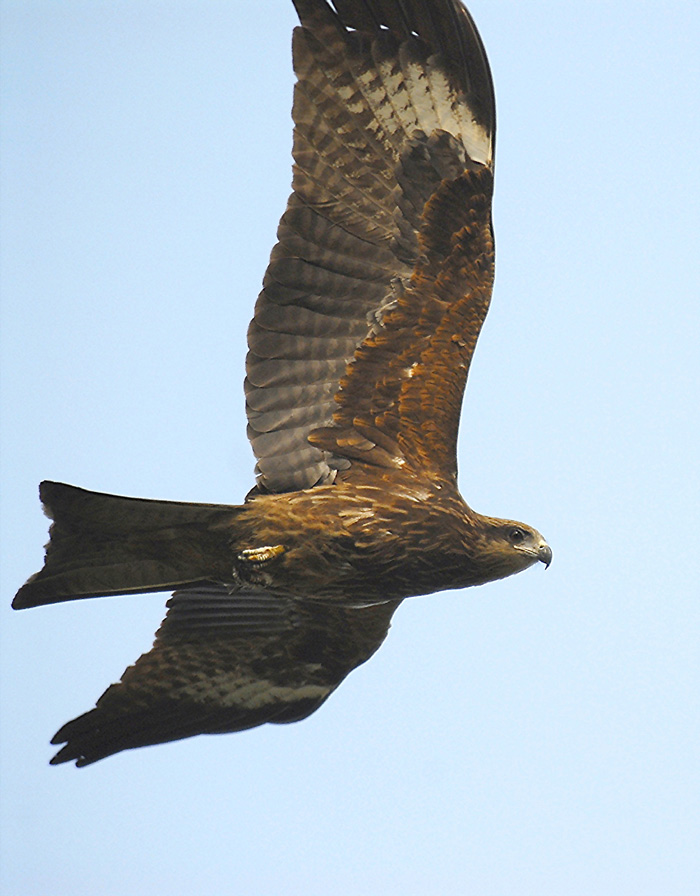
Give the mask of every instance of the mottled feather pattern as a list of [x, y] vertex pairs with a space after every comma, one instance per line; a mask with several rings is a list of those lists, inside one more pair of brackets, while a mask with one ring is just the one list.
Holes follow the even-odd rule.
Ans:
[[[387, 439], [369, 460], [367, 438], [349, 432], [354, 417], [360, 418], [360, 427], [385, 429], [386, 407], [394, 402], [397, 386], [375, 381], [364, 345], [376, 345], [376, 326], [396, 302], [424, 302], [428, 291], [414, 288], [425, 275], [418, 267], [426, 203], [444, 179], [457, 179], [463, 170], [479, 162], [490, 163], [493, 115], [484, 115], [471, 100], [472, 86], [464, 77], [464, 48], [483, 65], [477, 77], [490, 85], [483, 49], [467, 13], [451, 1], [429, 5], [418, 3], [335, 3], [335, 12], [323, 2], [296, 2], [302, 25], [294, 35], [294, 62], [298, 79], [294, 102], [294, 190], [281, 225], [249, 335], [247, 398], [250, 437], [258, 460], [258, 484], [265, 491], [281, 491], [331, 481], [343, 458], [376, 462], [399, 458], [396, 444], [390, 450]], [[335, 322], [315, 341], [289, 324], [295, 308], [314, 311]], [[324, 389], [316, 406], [305, 393], [303, 411], [294, 405], [290, 387], [334, 382], [341, 414]], [[359, 362], [368, 393], [376, 386], [378, 404], [353, 406], [355, 391], [345, 392]], [[423, 339], [430, 340], [435, 325], [434, 310], [391, 318], [405, 326], [419, 325]], [[443, 193], [445, 226], [462, 224], [448, 206], [456, 197]], [[452, 265], [451, 302], [463, 297]], [[257, 392], [269, 391], [263, 417]], [[387, 355], [398, 348], [383, 338]], [[452, 374], [464, 378], [465, 368], [460, 365]], [[299, 458], [306, 457], [307, 469], [299, 469]], [[462, 391], [446, 389], [452, 400]], [[343, 430], [334, 436], [327, 431], [335, 426]], [[415, 365], [417, 357], [400, 361]], [[459, 416], [459, 400], [451, 412]]]
[[491, 172], [482, 167], [473, 172], [467, 171], [455, 180], [442, 183], [426, 206], [420, 244], [423, 261], [418, 264], [410, 285], [385, 317], [380, 330], [370, 335], [358, 349], [343, 381], [333, 427], [322, 428], [310, 435], [314, 445], [342, 454], [352, 442], [348, 435], [353, 429], [365, 432], [370, 428], [385, 435], [384, 445], [351, 455], [374, 465], [396, 466], [408, 463], [417, 469], [427, 467], [432, 475], [456, 480], [455, 450], [460, 408], [467, 372], [478, 334], [488, 308], [493, 274], [493, 243], [490, 224]]

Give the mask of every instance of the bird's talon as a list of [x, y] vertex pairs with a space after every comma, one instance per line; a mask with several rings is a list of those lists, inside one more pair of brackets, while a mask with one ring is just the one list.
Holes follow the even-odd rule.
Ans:
[[242, 550], [238, 555], [238, 559], [242, 562], [258, 565], [266, 563], [282, 555], [286, 550], [285, 545], [277, 545], [269, 546]]

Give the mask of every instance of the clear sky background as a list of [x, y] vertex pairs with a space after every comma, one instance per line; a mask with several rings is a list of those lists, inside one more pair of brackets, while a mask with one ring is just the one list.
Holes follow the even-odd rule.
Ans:
[[136, 896], [196, 894], [418, 896], [692, 896], [700, 891], [700, 519], [699, 458], [700, 5], [694, 0], [471, 2], [494, 69], [499, 117], [495, 214], [498, 259], [495, 298], [472, 368], [461, 427], [460, 482], [465, 498], [480, 512], [521, 518], [543, 531], [554, 549], [554, 564], [484, 588], [408, 600], [399, 611], [385, 646], [307, 721], [126, 752], [84, 769], [48, 766], [50, 738], [62, 723], [85, 711], [150, 643], [163, 614], [165, 595], [86, 601], [14, 613], [8, 607], [15, 589], [41, 565], [47, 526], [35, 492], [42, 477], [133, 496], [238, 503], [253, 483], [242, 396], [245, 332], [290, 184], [291, 29], [296, 18], [289, 0], [203, 2], [3, 0], [2, 7], [2, 790], [2, 892], [10, 896]]

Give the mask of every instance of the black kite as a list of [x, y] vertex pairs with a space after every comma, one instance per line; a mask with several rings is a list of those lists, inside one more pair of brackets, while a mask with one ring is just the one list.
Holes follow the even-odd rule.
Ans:
[[486, 583], [551, 559], [551, 550], [538, 532], [525, 524], [482, 516], [469, 508], [457, 490], [456, 441], [463, 392], [475, 344], [490, 303], [494, 261], [491, 209], [495, 115], [492, 82], [483, 45], [468, 11], [455, 0], [293, 0], [302, 25], [294, 30], [294, 183], [248, 334], [246, 394], [250, 437], [257, 460], [257, 485], [241, 507], [144, 500], [95, 493], [51, 481], [41, 484], [41, 500], [53, 521], [44, 568], [19, 590], [13, 605], [19, 608], [89, 597], [176, 589], [153, 647], [104, 693], [94, 709], [63, 726], [51, 742], [64, 745], [51, 762], [86, 765], [118, 751], [204, 733], [237, 731], [267, 722], [295, 722], [316, 710], [351, 670], [369, 658], [383, 642], [394, 610], [407, 596]]

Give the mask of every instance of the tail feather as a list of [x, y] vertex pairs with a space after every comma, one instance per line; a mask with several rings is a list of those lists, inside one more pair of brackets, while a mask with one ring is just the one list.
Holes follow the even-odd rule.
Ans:
[[170, 590], [183, 585], [230, 578], [226, 565], [237, 507], [138, 499], [92, 492], [65, 484], [47, 481], [40, 485], [40, 496], [46, 513], [53, 521], [43, 569], [30, 578], [14, 597], [13, 608], [18, 609], [87, 597]]

